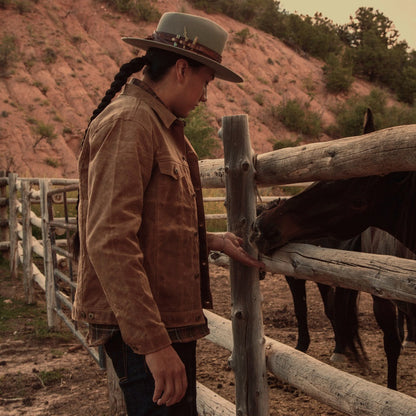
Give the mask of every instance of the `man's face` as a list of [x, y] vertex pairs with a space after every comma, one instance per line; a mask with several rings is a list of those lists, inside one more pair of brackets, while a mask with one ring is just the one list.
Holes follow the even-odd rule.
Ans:
[[187, 65], [184, 71], [181, 96], [175, 104], [173, 111], [176, 116], [184, 118], [201, 102], [207, 102], [207, 89], [209, 82], [213, 80], [214, 76], [214, 71], [211, 69], [205, 66], [194, 68]]

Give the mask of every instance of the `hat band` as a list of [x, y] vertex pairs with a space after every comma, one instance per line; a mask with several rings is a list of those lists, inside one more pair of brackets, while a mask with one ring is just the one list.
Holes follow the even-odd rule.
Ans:
[[197, 36], [193, 41], [184, 37], [179, 35], [175, 35], [164, 32], [159, 32], [155, 31], [154, 33], [145, 39], [158, 41], [158, 42], [170, 45], [197, 53], [215, 61], [221, 63], [222, 59], [221, 55], [214, 51], [202, 45], [197, 42]]

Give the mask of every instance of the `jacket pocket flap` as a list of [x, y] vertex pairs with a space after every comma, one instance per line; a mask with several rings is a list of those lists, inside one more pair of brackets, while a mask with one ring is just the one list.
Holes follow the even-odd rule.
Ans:
[[175, 179], [177, 180], [184, 175], [180, 164], [174, 161], [170, 160], [165, 160], [163, 161], [159, 161], [159, 168], [161, 173], [170, 176]]

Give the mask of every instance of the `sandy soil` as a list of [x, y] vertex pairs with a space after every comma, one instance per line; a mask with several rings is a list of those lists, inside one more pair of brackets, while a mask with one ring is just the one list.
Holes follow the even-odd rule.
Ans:
[[[9, 416], [27, 415], [34, 416], [109, 416], [106, 375], [86, 352], [75, 341], [47, 339], [40, 342], [35, 340], [25, 341], [25, 335], [34, 329], [25, 319], [20, 319], [14, 332], [0, 339], [0, 415]], [[296, 325], [290, 293], [283, 276], [268, 274], [261, 284], [264, 301], [265, 334], [292, 347], [296, 341]], [[353, 363], [336, 364], [339, 368], [382, 385], [386, 384], [386, 363], [382, 341], [382, 335], [374, 320], [371, 297], [363, 293], [360, 298], [360, 323], [362, 336], [370, 361], [370, 371], [365, 374]], [[234, 376], [227, 363], [230, 353], [206, 340], [201, 340], [198, 347], [198, 380], [230, 401], [234, 401]], [[270, 415], [274, 416], [315, 415], [325, 416], [342, 414], [307, 396], [300, 391], [278, 380], [271, 374], [269, 378], [270, 396]], [[333, 335], [328, 321], [324, 314], [321, 300], [315, 283], [307, 282], [311, 343], [309, 354], [329, 365], [333, 346]], [[230, 314], [230, 294], [227, 270], [212, 266], [212, 282], [216, 313], [228, 318]], [[416, 377], [413, 364], [414, 349], [405, 349], [400, 357], [398, 387], [400, 391], [416, 398]], [[12, 282], [3, 278], [0, 282], [0, 294], [4, 300], [13, 302], [16, 297], [21, 297], [24, 292], [21, 282]], [[41, 372], [59, 372], [59, 378], [45, 382]], [[39, 306], [44, 302], [40, 290], [37, 294]]]

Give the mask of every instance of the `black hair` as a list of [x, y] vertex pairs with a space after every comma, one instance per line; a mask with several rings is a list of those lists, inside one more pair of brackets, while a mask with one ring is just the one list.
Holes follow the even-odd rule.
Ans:
[[133, 59], [129, 62], [121, 66], [119, 72], [115, 75], [114, 80], [99, 105], [94, 111], [89, 123], [93, 120], [103, 111], [125, 84], [131, 75], [142, 70], [146, 66], [144, 73], [149, 76], [152, 81], [157, 82], [163, 78], [171, 67], [175, 64], [178, 59], [182, 58], [186, 59], [191, 67], [197, 68], [203, 65], [203, 64], [188, 58], [186, 58], [173, 52], [151, 47], [144, 56], [138, 57]]

